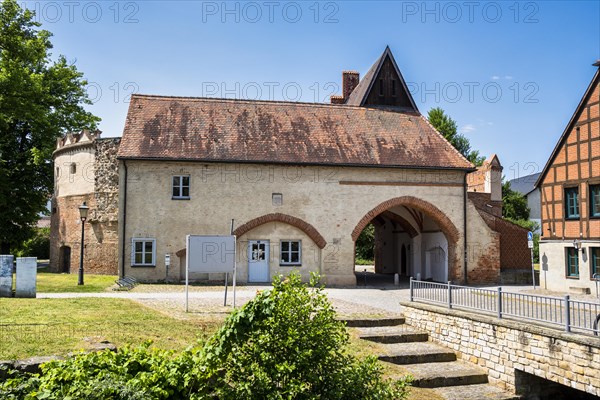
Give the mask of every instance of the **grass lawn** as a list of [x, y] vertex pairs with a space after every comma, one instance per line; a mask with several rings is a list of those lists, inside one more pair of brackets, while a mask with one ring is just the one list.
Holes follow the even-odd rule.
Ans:
[[89, 298], [69, 299], [4, 299], [0, 300], [0, 359], [14, 359], [25, 358], [36, 355], [62, 355], [89, 347], [90, 343], [107, 340], [119, 346], [126, 344], [138, 345], [147, 340], [153, 340], [155, 346], [165, 349], [181, 350], [194, 343], [199, 339], [204, 339], [216, 330], [221, 320], [214, 317], [185, 320], [176, 319], [130, 300], [122, 299]]
[[[119, 346], [127, 344], [137, 345], [147, 340], [152, 340], [155, 346], [162, 349], [181, 350], [200, 341], [205, 340], [216, 331], [226, 315], [216, 316], [208, 314], [189, 314], [189, 319], [176, 319], [164, 313], [130, 300], [102, 298], [50, 299], [4, 299], [0, 300], [0, 360], [22, 359], [33, 356], [52, 355], [63, 355], [89, 347], [91, 343], [107, 340]], [[350, 352], [359, 357], [380, 353], [381, 345], [373, 342], [361, 340], [354, 330], [350, 330]], [[437, 400], [441, 398], [428, 389], [412, 388], [408, 400]], [[391, 369], [385, 367], [385, 375], [390, 376], [394, 375]]]
[[110, 287], [115, 284], [115, 280], [119, 277], [111, 275], [98, 275], [84, 274], [84, 285], [80, 286], [77, 285], [78, 275], [76, 274], [53, 273], [47, 272], [38, 272], [37, 277], [37, 292], [42, 293], [63, 293], [72, 292], [76, 293], [87, 292], [101, 292], [105, 291]]

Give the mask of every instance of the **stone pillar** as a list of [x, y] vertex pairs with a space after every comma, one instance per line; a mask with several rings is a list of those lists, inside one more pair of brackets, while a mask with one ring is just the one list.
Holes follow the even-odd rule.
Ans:
[[14, 255], [0, 255], [0, 297], [12, 297], [12, 283], [13, 265]]
[[36, 298], [37, 266], [37, 257], [17, 257], [16, 284], [15, 297], [26, 298]]

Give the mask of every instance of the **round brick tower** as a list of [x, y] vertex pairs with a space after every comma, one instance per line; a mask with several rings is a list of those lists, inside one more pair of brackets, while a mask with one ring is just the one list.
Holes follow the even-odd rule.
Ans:
[[101, 131], [91, 132], [85, 130], [79, 133], [70, 133], [57, 140], [57, 147], [53, 154], [54, 168], [54, 190], [51, 209], [50, 268], [54, 272], [76, 273], [79, 267], [81, 239], [81, 224], [78, 207], [85, 201], [90, 210], [85, 225], [84, 268], [85, 273], [100, 274], [118, 274], [118, 164], [116, 159], [120, 138], [100, 138]]

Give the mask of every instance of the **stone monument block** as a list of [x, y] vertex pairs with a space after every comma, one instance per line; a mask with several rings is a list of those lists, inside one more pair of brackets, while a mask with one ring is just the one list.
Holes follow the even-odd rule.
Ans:
[[14, 255], [0, 255], [0, 297], [12, 297], [12, 283], [13, 265]]
[[15, 297], [26, 298], [36, 298], [37, 266], [37, 257], [17, 257], [16, 280], [16, 284]]

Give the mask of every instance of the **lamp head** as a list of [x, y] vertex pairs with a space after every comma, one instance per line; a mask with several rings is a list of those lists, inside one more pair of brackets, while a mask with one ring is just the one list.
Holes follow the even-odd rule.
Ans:
[[79, 211], [81, 220], [84, 221], [87, 219], [89, 208], [86, 204], [85, 200], [79, 207]]

